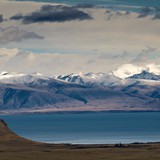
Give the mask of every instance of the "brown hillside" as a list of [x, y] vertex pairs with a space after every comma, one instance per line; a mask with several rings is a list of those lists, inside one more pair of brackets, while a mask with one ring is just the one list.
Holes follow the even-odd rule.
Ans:
[[10, 151], [19, 150], [27, 150], [32, 149], [33, 146], [34, 148], [40, 146], [38, 145], [42, 145], [41, 143], [35, 142], [32, 141], [19, 136], [9, 129], [9, 128], [4, 120], [0, 119], [0, 151], [7, 150], [12, 150]]

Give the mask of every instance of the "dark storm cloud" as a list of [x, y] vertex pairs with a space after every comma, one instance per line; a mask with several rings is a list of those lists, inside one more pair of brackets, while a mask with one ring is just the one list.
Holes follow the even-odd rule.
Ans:
[[125, 17], [124, 16], [126, 17], [130, 15], [131, 13], [127, 11], [125, 12], [118, 11], [114, 11], [114, 12], [110, 10], [106, 10], [106, 12], [105, 12], [107, 16], [107, 20], [110, 20], [114, 18], [115, 17], [123, 17], [121, 16]]
[[88, 4], [84, 3], [86, 4], [78, 4], [75, 6], [72, 7], [74, 8], [94, 8], [94, 5], [92, 4]]
[[159, 12], [160, 12], [160, 7], [153, 7]]
[[19, 13], [15, 15], [10, 18], [12, 20], [16, 20], [23, 19], [23, 15]]
[[160, 19], [160, 13], [158, 14], [156, 14], [153, 18], [153, 20]]
[[11, 42], [20, 42], [24, 40], [33, 39], [43, 39], [45, 38], [33, 32], [31, 32], [24, 30], [18, 28], [18, 27], [11, 26], [7, 28], [0, 28], [0, 44], [7, 44]]
[[127, 12], [126, 10], [125, 15], [130, 15], [132, 13], [128, 11]]
[[106, 14], [107, 14], [111, 13], [111, 10], [106, 10]]
[[152, 17], [153, 20], [160, 19], [160, 7], [155, 7], [155, 14], [153, 18]]
[[3, 16], [4, 15], [0, 15], [0, 23], [4, 21]]
[[144, 18], [148, 16], [151, 12], [151, 9], [149, 7], [146, 7], [142, 8], [141, 12], [138, 17], [139, 18]]
[[138, 18], [144, 18], [148, 16], [149, 15], [150, 15], [154, 18], [152, 18], [153, 20], [160, 19], [160, 7], [156, 7], [148, 8], [150, 7], [146, 7], [142, 9], [140, 14], [139, 14]]
[[83, 11], [80, 10], [74, 7], [75, 6], [71, 7], [60, 5], [55, 6], [49, 5], [43, 5], [40, 10], [33, 12], [27, 15], [18, 14], [11, 17], [10, 19], [13, 20], [22, 20], [23, 24], [37, 23], [52, 22], [63, 22], [75, 20], [88, 20], [93, 18], [88, 14]]

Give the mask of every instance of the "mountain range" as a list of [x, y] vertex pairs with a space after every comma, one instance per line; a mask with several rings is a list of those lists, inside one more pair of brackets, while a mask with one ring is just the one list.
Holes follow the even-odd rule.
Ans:
[[135, 74], [131, 76], [124, 79], [119, 78], [112, 74], [98, 73], [89, 73], [85, 74], [81, 73], [75, 74], [52, 76], [45, 76], [38, 73], [28, 74], [22, 74], [5, 72], [1, 72], [0, 77], [0, 114], [17, 113], [24, 113], [47, 112], [70, 111], [160, 111], [160, 76], [150, 72], [146, 71], [142, 71], [141, 73]]

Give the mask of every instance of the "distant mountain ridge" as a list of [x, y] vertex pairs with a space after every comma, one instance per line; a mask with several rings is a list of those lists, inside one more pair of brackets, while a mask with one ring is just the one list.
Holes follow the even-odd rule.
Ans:
[[86, 74], [81, 73], [77, 74], [72, 74], [74, 73], [67, 75], [62, 75], [55, 77], [57, 79], [64, 80], [64, 81], [73, 83], [82, 85], [95, 86], [102, 86], [104, 87], [111, 86], [115, 83], [119, 83], [120, 79], [120, 78], [114, 76], [109, 74], [101, 73], [95, 73], [97, 74], [90, 72]]
[[132, 75], [133, 76], [131, 76], [127, 78], [138, 79], [142, 79], [151, 80], [155, 80], [160, 81], [160, 75], [157, 75], [153, 73], [151, 73], [147, 71], [143, 70], [141, 73]]
[[29, 74], [24, 74], [12, 73], [4, 72], [0, 74], [0, 113], [4, 114], [11, 113], [18, 113], [27, 112], [31, 113], [38, 112], [46, 112], [69, 111], [105, 111], [118, 110], [133, 111], [138, 110], [142, 111], [151, 110], [155, 111], [160, 110], [160, 81], [159, 76], [152, 73], [146, 71], [142, 71], [142, 73], [133, 75], [125, 79], [121, 79], [111, 74], [98, 73], [96, 74], [92, 73], [82, 74], [84, 73], [64, 75], [54, 76], [45, 76], [41, 74], [37, 73]]

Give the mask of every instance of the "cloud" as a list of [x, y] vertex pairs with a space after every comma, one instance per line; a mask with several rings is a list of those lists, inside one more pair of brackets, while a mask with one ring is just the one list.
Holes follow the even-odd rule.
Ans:
[[158, 53], [157, 48], [155, 48], [147, 46], [147, 48], [142, 50], [136, 57], [136, 59], [135, 57], [132, 61], [132, 63], [137, 63], [148, 62], [152, 62], [156, 61], [160, 59], [159, 55], [159, 51]]
[[113, 74], [118, 77], [120, 78], [124, 78], [123, 79], [130, 76], [134, 74], [140, 73], [144, 68], [140, 66], [138, 66], [131, 64], [123, 64], [123, 65], [117, 68], [117, 70], [113, 71]]
[[158, 14], [157, 14], [153, 17], [153, 21], [154, 20], [160, 19], [160, 13]]
[[88, 14], [76, 8], [84, 8], [88, 6], [83, 5], [75, 7], [72, 7], [60, 5], [53, 6], [51, 5], [43, 5], [40, 10], [36, 11], [26, 15], [18, 14], [11, 17], [9, 18], [12, 20], [22, 20], [22, 23], [25, 24], [37, 23], [52, 22], [63, 22], [75, 20], [88, 20], [93, 18]]
[[[123, 64], [119, 66], [116, 70], [113, 71], [113, 74], [116, 76], [124, 79], [124, 78], [134, 75], [132, 74], [137, 74], [142, 72], [144, 70], [148, 71], [155, 74], [160, 75], [160, 60], [159, 49], [158, 49], [154, 47], [146, 46], [147, 47], [140, 52], [140, 53], [133, 57], [131, 58], [130, 56], [130, 61], [128, 58], [127, 64]], [[127, 52], [124, 52], [124, 58], [127, 58]], [[123, 58], [123, 53], [122, 56]]]
[[0, 48], [0, 59], [4, 58], [8, 58], [7, 59], [15, 56], [19, 53], [19, 49], [15, 48], [11, 49], [4, 48]]
[[160, 7], [156, 6], [154, 8], [158, 11], [160, 11]]
[[154, 63], [146, 65], [146, 68], [148, 68], [148, 71], [155, 74], [160, 75], [160, 65], [159, 64], [155, 64]]
[[146, 7], [142, 8], [141, 12], [138, 17], [139, 18], [144, 18], [148, 16], [151, 12], [151, 9], [149, 7]]
[[[42, 41], [36, 40], [37, 41], [32, 40], [28, 41], [34, 43], [26, 43], [26, 41], [19, 43], [12, 43], [5, 45], [10, 48], [15, 47], [32, 51], [38, 53], [62, 53], [63, 55], [58, 54], [56, 55], [43, 55], [27, 54], [27, 57], [19, 55], [24, 63], [17, 65], [18, 70], [23, 69], [23, 65], [25, 62], [29, 63], [29, 60], [33, 60], [33, 64], [30, 64], [31, 68], [30, 71], [33, 67], [37, 71], [66, 73], [67, 72], [80, 72], [78, 71], [86, 72], [90, 71], [97, 72], [107, 72], [113, 69], [113, 70], [120, 65], [126, 63], [141, 64], [145, 64], [147, 58], [147, 63], [158, 63], [158, 53], [144, 54], [139, 55], [141, 50], [146, 46], [151, 46], [159, 50], [160, 34], [159, 30], [160, 24], [158, 20], [153, 21], [150, 15], [143, 19], [137, 19], [138, 14], [137, 13], [113, 10], [97, 8], [90, 9], [76, 8], [78, 10], [88, 13], [95, 19], [78, 22], [78, 20], [67, 23], [35, 23], [28, 25], [20, 24], [21, 20], [23, 21], [23, 16], [30, 15], [35, 12], [40, 12], [41, 9], [43, 12], [64, 11], [63, 6], [54, 7], [51, 5], [43, 6], [40, 10], [40, 7], [45, 3], [34, 3], [27, 2], [20, 5], [16, 1], [17, 5], [13, 6], [9, 3], [9, 7], [0, 6], [2, 15], [3, 14], [5, 19], [14, 15], [16, 16], [12, 18], [18, 21], [7, 21], [2, 25], [16, 25], [25, 29], [26, 30], [41, 34], [46, 38]], [[108, 21], [106, 21], [107, 17], [107, 12], [115, 15]], [[18, 58], [17, 55], [13, 64], [23, 62], [18, 62]], [[49, 71], [45, 65], [49, 68], [56, 68], [57, 71], [53, 70]], [[124, 49], [129, 54], [122, 53]], [[10, 9], [10, 13], [6, 11]], [[135, 62], [131, 62], [133, 58]], [[25, 69], [29, 71], [29, 67]], [[86, 56], [79, 54], [86, 54]], [[70, 66], [68, 70], [67, 65]], [[16, 68], [12, 69], [16, 71]], [[155, 59], [150, 60], [151, 58]], [[21, 13], [23, 14], [16, 14]]]
[[121, 66], [116, 69], [118, 70], [113, 71], [113, 74], [118, 77], [123, 79], [131, 76], [135, 74], [139, 74], [140, 73], [144, 70], [149, 71], [147, 72], [153, 73], [159, 75], [160, 75], [160, 65], [159, 65], [152, 63], [153, 64], [140, 65], [128, 64], [124, 64]]
[[[26, 2], [25, 5], [21, 2], [14, 2], [16, 5], [9, 3], [7, 7], [0, 6], [0, 7], [5, 19], [14, 15], [13, 19], [17, 19], [17, 21], [8, 21], [2, 24], [7, 25], [17, 25], [18, 27], [22, 27], [29, 31], [31, 30], [36, 33], [42, 34], [46, 39], [42, 41], [36, 41], [33, 43], [16, 43], [15, 47], [13, 43], [6, 46], [9, 47], [28, 48], [38, 50], [49, 50], [56, 51], [62, 53], [92, 53], [95, 48], [97, 48], [99, 53], [113, 52], [118, 54], [125, 50], [129, 51], [131, 53], [136, 54], [147, 45], [153, 46], [159, 49], [160, 34], [159, 30], [160, 24], [158, 20], [153, 21], [150, 16], [149, 16], [144, 19], [137, 19], [138, 14], [137, 13], [114, 10], [110, 10], [106, 8], [97, 8], [96, 6], [92, 9], [79, 8], [79, 10], [87, 13], [93, 17], [93, 20], [77, 21], [70, 21], [66, 23], [35, 23], [28, 25], [19, 24], [23, 20], [23, 16], [29, 15], [33, 12], [41, 11], [40, 7], [43, 5], [43, 10], [48, 11], [57, 10], [65, 6], [57, 6], [57, 9], [51, 5], [44, 6], [44, 3], [40, 3]], [[107, 10], [114, 14], [114, 15], [108, 23], [107, 19], [107, 13], [104, 12]], [[11, 12], [7, 12], [8, 9]], [[4, 7], [4, 11], [2, 10]], [[23, 14], [16, 14], [21, 13]]]
[[94, 5], [92, 4], [83, 3], [85, 4], [80, 3], [82, 4], [78, 4], [75, 6], [72, 7], [75, 8], [94, 8]]
[[151, 7], [153, 8], [147, 7], [143, 7], [145, 8], [142, 8], [141, 12], [138, 16], [137, 18], [144, 18], [150, 15], [151, 17], [152, 15], [152, 20], [155, 20], [160, 19], [160, 7]]
[[160, 7], [155, 7], [156, 13], [154, 17], [151, 19], [155, 20], [160, 19]]
[[105, 12], [107, 16], [107, 20], [112, 20], [114, 18], [127, 17], [132, 13], [128, 11], [123, 12], [125, 11], [118, 11], [106, 10], [106, 12]]
[[0, 15], [0, 23], [4, 21], [3, 16], [4, 15]]
[[14, 49], [0, 48], [0, 69], [1, 71], [6, 70], [4, 71], [19, 72], [31, 73], [34, 72], [39, 72], [43, 74], [49, 75], [60, 74], [66, 74], [84, 72], [84, 73], [91, 72], [105, 72], [103, 73], [109, 72], [113, 67], [114, 66], [118, 67], [119, 65], [119, 61], [118, 59], [114, 61], [114, 60], [109, 59], [109, 60], [104, 58], [102, 59], [99, 58], [99, 54], [89, 54], [91, 55], [83, 54], [77, 54], [71, 53], [66, 54], [54, 53], [55, 52], [49, 53], [42, 53], [40, 54], [34, 53], [30, 51], [26, 51], [18, 49]]
[[[64, 74], [75, 73], [84, 72], [82, 73], [92, 72], [96, 73], [97, 72], [101, 72], [108, 73], [112, 71], [114, 71], [113, 73], [117, 76], [123, 78], [127, 77], [133, 74], [139, 73], [143, 70], [149, 69], [150, 72], [154, 72], [156, 74], [160, 74], [160, 66], [158, 62], [157, 63], [149, 62], [136, 64], [136, 63], [133, 64], [130, 60], [130, 54], [125, 51], [119, 55], [118, 54], [112, 55], [113, 54], [106, 55], [106, 58], [102, 53], [101, 57], [99, 53], [95, 54], [80, 54], [70, 53], [66, 54], [54, 53], [55, 52], [49, 53], [42, 53], [40, 54], [34, 53], [30, 51], [26, 51], [15, 48], [14, 49], [0, 48], [0, 69], [1, 71], [6, 70], [4, 71], [19, 72], [31, 73], [34, 72], [39, 72], [43, 74], [50, 75]], [[129, 64], [124, 64], [127, 63]], [[26, 64], [28, 65], [23, 65]]]
[[43, 39], [43, 37], [38, 35], [39, 34], [33, 33], [35, 32], [31, 32], [24, 30], [20, 29], [17, 27], [9, 26], [11, 27], [5, 28], [0, 28], [0, 44], [6, 44], [12, 42], [20, 42], [24, 40], [31, 39]]
[[125, 60], [124, 59], [126, 60], [130, 58], [130, 54], [126, 51], [125, 50], [121, 53], [117, 54], [110, 53], [104, 54], [102, 54], [98, 57], [101, 59], [107, 59], [114, 60], [112, 59], [117, 60], [123, 60], [121, 59]]
[[15, 15], [10, 18], [12, 20], [18, 20], [23, 19], [23, 15], [20, 13], [19, 13]]

